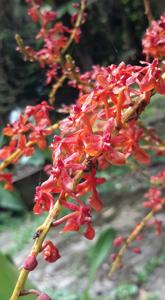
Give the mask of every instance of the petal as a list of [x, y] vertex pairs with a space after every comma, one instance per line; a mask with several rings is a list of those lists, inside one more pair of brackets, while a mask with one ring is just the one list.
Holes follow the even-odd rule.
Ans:
[[64, 232], [75, 231], [79, 231], [80, 227], [77, 223], [77, 220], [75, 219], [69, 219], [66, 223], [63, 229]]
[[150, 156], [141, 148], [137, 148], [135, 152], [134, 150], [134, 158], [141, 163], [145, 164], [149, 164], [151, 160]]
[[91, 224], [88, 224], [85, 233], [84, 231], [84, 235], [87, 239], [92, 240], [93, 239], [95, 235], [95, 231]]

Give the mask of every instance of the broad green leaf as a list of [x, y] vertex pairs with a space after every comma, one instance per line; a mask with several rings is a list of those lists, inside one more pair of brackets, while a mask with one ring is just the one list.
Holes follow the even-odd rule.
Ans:
[[5, 190], [0, 184], [0, 207], [17, 211], [21, 211], [25, 210], [25, 207], [21, 198], [20, 195], [16, 189], [15, 188], [13, 192], [9, 192], [8, 190]]
[[102, 231], [97, 240], [94, 246], [90, 249], [89, 256], [89, 268], [90, 266], [89, 275], [89, 285], [91, 284], [94, 279], [96, 273], [98, 269], [105, 259], [110, 252], [112, 245], [114, 239], [116, 235], [116, 231], [112, 228], [108, 228], [103, 231]]
[[[1, 253], [0, 254], [0, 299], [3, 300], [9, 300], [13, 290], [18, 277], [18, 271], [14, 265], [7, 257], [7, 256]], [[33, 300], [37, 297], [33, 296], [27, 296], [26, 299], [29, 300]], [[27, 287], [28, 288], [35, 288], [30, 284], [28, 282]], [[23, 299], [26, 297], [21, 297], [18, 299]]]

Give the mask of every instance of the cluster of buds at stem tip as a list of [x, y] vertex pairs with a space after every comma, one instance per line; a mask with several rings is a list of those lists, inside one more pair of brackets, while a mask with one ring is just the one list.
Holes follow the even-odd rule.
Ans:
[[63, 72], [63, 68], [60, 67], [63, 65], [64, 55], [65, 53], [73, 42], [79, 43], [81, 34], [80, 26], [85, 22], [86, 18], [86, 14], [85, 10], [87, 5], [87, 0], [81, 0], [79, 5], [73, 5], [73, 14], [70, 21], [71, 25], [70, 27], [64, 25], [62, 21], [59, 21], [57, 17], [58, 13], [44, 6], [44, 1], [35, 1], [27, 0], [28, 7], [28, 14], [31, 18], [34, 23], [39, 23], [40, 29], [36, 37], [37, 40], [41, 40], [43, 46], [39, 50], [35, 50], [29, 46], [25, 46], [22, 39], [17, 34], [16, 38], [18, 45], [18, 49], [24, 56], [26, 60], [38, 62], [41, 68], [46, 68], [46, 84], [50, 85], [49, 84], [56, 80], [58, 80], [60, 71]]

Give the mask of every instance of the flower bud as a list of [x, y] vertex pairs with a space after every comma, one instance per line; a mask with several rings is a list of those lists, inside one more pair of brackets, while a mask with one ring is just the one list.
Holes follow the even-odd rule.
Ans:
[[37, 298], [36, 300], [52, 300], [47, 294], [41, 293]]
[[119, 236], [116, 238], [115, 239], [113, 242], [113, 244], [115, 247], [119, 247], [125, 242], [125, 238], [123, 236]]
[[115, 253], [113, 253], [110, 255], [110, 259], [113, 261], [115, 261], [115, 260], [117, 256]]
[[57, 248], [51, 241], [47, 241], [47, 243], [42, 253], [45, 260], [51, 263], [55, 262], [57, 260], [61, 257], [59, 252]]
[[141, 254], [141, 249], [138, 247], [134, 247], [132, 250], [132, 252], [137, 254]]
[[92, 240], [93, 239], [95, 235], [95, 231], [93, 227], [92, 227], [90, 223], [87, 227], [86, 232], [85, 230], [84, 235], [87, 239]]
[[29, 271], [33, 271], [36, 267], [38, 263], [35, 255], [33, 254], [29, 255], [25, 260], [23, 266], [23, 268]]

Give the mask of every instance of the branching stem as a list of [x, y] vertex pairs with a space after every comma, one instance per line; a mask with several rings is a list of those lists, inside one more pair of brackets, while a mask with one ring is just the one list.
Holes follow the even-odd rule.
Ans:
[[[51, 210], [43, 223], [37, 230], [39, 232], [39, 236], [36, 238], [31, 250], [31, 255], [32, 253], [37, 256], [40, 251], [41, 248], [44, 240], [48, 233], [54, 221], [59, 214], [61, 210], [61, 205], [60, 203], [63, 198], [69, 196], [63, 193], [61, 193], [52, 210]], [[23, 289], [29, 273], [30, 272], [22, 268], [19, 275], [15, 288], [11, 297], [10, 300], [17, 300], [22, 290]], [[122, 125], [127, 122], [134, 116], [136, 115], [138, 110], [138, 114], [142, 111], [141, 106], [144, 108], [144, 99], [139, 99], [134, 105], [131, 109], [126, 110], [123, 116], [122, 121]], [[138, 234], [143, 228], [148, 221], [152, 217], [154, 212], [153, 211], [149, 214], [148, 214], [133, 232], [130, 236], [127, 241], [127, 244], [130, 244], [135, 238]], [[121, 257], [124, 253], [128, 246], [124, 245], [122, 249], [120, 251], [117, 257], [112, 266], [112, 273], [115, 271], [118, 266], [120, 262]], [[74, 191], [77, 185], [77, 184], [81, 178], [83, 173], [83, 171], [79, 171], [75, 176], [74, 180], [73, 189]], [[59, 124], [53, 125], [58, 128]]]
[[134, 229], [130, 235], [128, 237], [124, 244], [119, 251], [116, 256], [114, 262], [113, 262], [109, 273], [109, 277], [112, 277], [113, 273], [121, 266], [122, 262], [121, 262], [124, 255], [126, 251], [130, 245], [137, 237], [140, 233], [145, 227], [147, 224], [153, 217], [155, 213], [154, 209], [153, 211], [152, 209], [142, 220]]

